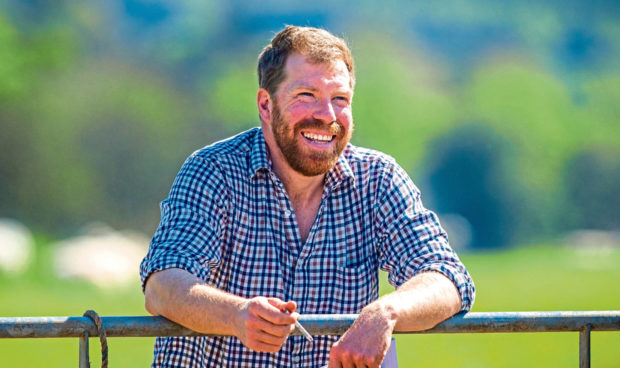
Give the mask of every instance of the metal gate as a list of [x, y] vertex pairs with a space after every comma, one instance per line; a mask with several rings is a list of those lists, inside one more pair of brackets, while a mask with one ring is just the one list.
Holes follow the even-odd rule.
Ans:
[[[620, 311], [556, 311], [554, 312], [472, 312], [465, 314], [459, 314], [439, 324], [431, 329], [423, 331], [400, 331], [395, 334], [462, 333], [508, 333], [537, 332], [579, 332], [579, 364], [581, 368], [590, 367], [590, 331], [620, 331]], [[0, 317], [0, 338], [79, 338], [79, 367], [84, 368], [89, 367], [88, 350], [88, 337], [99, 336], [99, 331], [92, 318], [84, 316], [80, 317]], [[100, 321], [107, 337], [203, 336], [162, 317], [140, 316], [121, 316], [119, 317], [101, 317]], [[346, 315], [301, 315], [300, 321], [312, 335], [339, 335], [344, 333], [357, 317], [354, 313]], [[297, 330], [292, 334], [299, 334]]]

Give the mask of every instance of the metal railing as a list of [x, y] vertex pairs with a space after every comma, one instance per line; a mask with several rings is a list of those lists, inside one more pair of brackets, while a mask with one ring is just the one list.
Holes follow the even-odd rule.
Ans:
[[[400, 331], [394, 333], [401, 334], [455, 333], [506, 333], [537, 332], [579, 332], [579, 367], [590, 367], [590, 335], [592, 331], [620, 331], [620, 311], [569, 311], [567, 312], [474, 312], [457, 315], [428, 330], [422, 331]], [[94, 337], [98, 335], [97, 327], [89, 317], [0, 317], [0, 338], [59, 338], [75, 337], [80, 338], [80, 368], [88, 367], [88, 336]], [[120, 317], [101, 317], [107, 337], [202, 336], [204, 336], [161, 317], [139, 316], [122, 316]], [[339, 335], [344, 333], [354, 321], [358, 315], [301, 315], [300, 321], [312, 335]], [[300, 334], [296, 329], [292, 334]]]

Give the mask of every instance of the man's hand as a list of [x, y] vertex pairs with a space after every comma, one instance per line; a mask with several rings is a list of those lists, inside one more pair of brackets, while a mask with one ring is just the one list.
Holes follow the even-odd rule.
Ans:
[[403, 284], [395, 291], [385, 295], [365, 307], [351, 327], [332, 347], [330, 354], [329, 368], [368, 367], [379, 367], [388, 351], [392, 333], [395, 329], [399, 331], [419, 331], [432, 328], [438, 323], [455, 314], [462, 307], [459, 293], [452, 281], [442, 274], [431, 271], [418, 274]]
[[[237, 336], [243, 343], [247, 347], [255, 351], [268, 352], [275, 352], [279, 351], [289, 335], [295, 328], [294, 323], [299, 318], [299, 314], [295, 313], [296, 305], [294, 301], [285, 302], [277, 298], [255, 297], [244, 303], [241, 309], [237, 323]], [[288, 310], [291, 314], [283, 313], [281, 310]]]
[[394, 314], [379, 303], [376, 302], [369, 305], [362, 310], [359, 316], [353, 324], [339, 340], [332, 347], [330, 353], [329, 368], [367, 367], [371, 368], [380, 366], [389, 348], [392, 334], [395, 324]]
[[[277, 352], [295, 327], [294, 323], [299, 318], [299, 314], [295, 313], [296, 303], [291, 301], [285, 302], [277, 298], [257, 297], [249, 299], [230, 294], [205, 284], [195, 276], [182, 269], [172, 268], [153, 273], [148, 279], [145, 289], [145, 306], [148, 312], [154, 315], [161, 315], [190, 329], [203, 333], [220, 335], [237, 336], [246, 347], [256, 351]], [[284, 313], [286, 309], [290, 314]]]

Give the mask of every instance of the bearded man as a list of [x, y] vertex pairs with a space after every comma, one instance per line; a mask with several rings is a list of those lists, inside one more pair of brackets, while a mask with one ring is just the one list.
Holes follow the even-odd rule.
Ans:
[[[355, 80], [353, 59], [345, 41], [322, 29], [288, 26], [277, 34], [259, 56], [257, 105], [261, 126], [192, 153], [181, 169], [167, 198], [161, 204], [161, 221], [140, 268], [148, 313], [162, 316], [198, 332], [219, 336], [157, 338], [153, 367], [379, 367], [386, 353], [394, 330], [426, 330], [458, 312], [471, 309], [475, 293], [472, 279], [449, 244], [435, 214], [423, 207], [418, 190], [404, 170], [389, 155], [349, 144], [353, 130], [352, 103]], [[300, 314], [333, 314], [360, 313], [358, 318], [343, 336], [315, 336], [312, 343], [302, 336], [289, 336]], [[378, 298], [378, 269], [389, 272], [389, 281], [397, 290]]]

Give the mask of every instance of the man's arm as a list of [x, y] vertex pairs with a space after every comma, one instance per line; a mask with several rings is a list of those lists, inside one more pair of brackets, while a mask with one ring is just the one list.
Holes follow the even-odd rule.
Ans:
[[[276, 298], [258, 297], [247, 299], [227, 293], [206, 284], [185, 270], [174, 268], [153, 273], [148, 279], [145, 288], [145, 308], [150, 314], [163, 316], [173, 321], [198, 332], [215, 334], [236, 336], [250, 349], [267, 352], [277, 352], [294, 328], [294, 323], [300, 316], [294, 312], [296, 305], [293, 301], [285, 302]], [[288, 309], [292, 314], [282, 313], [282, 309]]]
[[422, 272], [400, 286], [397, 290], [378, 299], [364, 308], [357, 319], [349, 329], [331, 349], [329, 367], [379, 367], [388, 349], [393, 331], [415, 331], [429, 329], [458, 312], [461, 308], [460, 296], [454, 284], [443, 274], [436, 272]]

